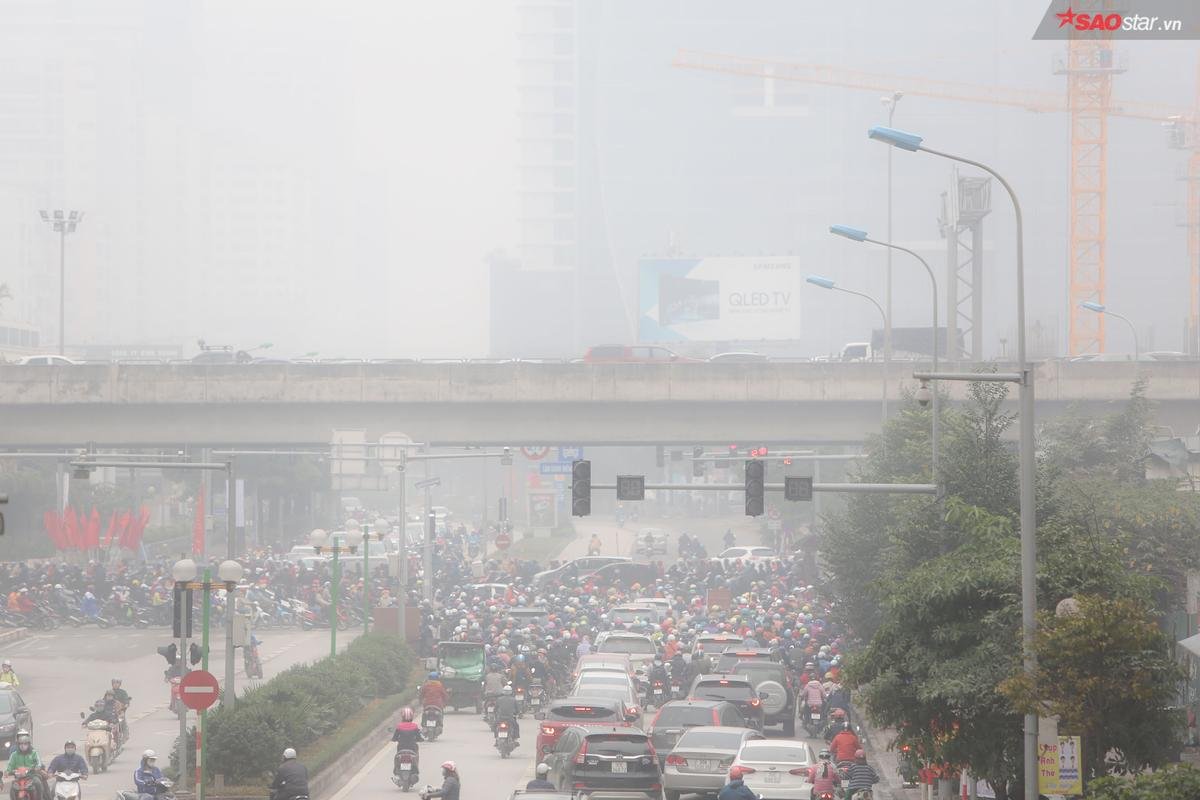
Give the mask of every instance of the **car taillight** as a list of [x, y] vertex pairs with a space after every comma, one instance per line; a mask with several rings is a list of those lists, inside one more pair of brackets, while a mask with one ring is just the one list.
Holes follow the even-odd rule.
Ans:
[[794, 768], [789, 770], [789, 774], [797, 776], [807, 776], [809, 773], [809, 769], [804, 767], [799, 768]]
[[542, 726], [541, 731], [543, 735], [548, 736], [553, 736], [556, 732], [556, 728], [549, 726]]
[[671, 754], [667, 758], [665, 763], [670, 766], [674, 766], [678, 767], [687, 766], [687, 759], [679, 755]]
[[575, 756], [573, 760], [575, 764], [580, 765], [584, 764], [587, 751], [587, 743], [584, 741], [579, 752]]
[[756, 707], [762, 704], [760, 698], [754, 698], [749, 701], [751, 706]]

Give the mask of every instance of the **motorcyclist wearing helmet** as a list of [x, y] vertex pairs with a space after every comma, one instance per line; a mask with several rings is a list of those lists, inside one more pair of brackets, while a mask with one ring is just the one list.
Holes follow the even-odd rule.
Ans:
[[496, 696], [500, 694], [505, 682], [503, 673], [496, 669], [492, 669], [485, 675], [484, 682], [484, 691], [485, 697], [490, 696]]
[[460, 790], [460, 782], [455, 761], [449, 760], [442, 763], [444, 781], [441, 789], [422, 793], [421, 797], [425, 800], [429, 798], [444, 798], [448, 800], [459, 800]]
[[535, 771], [536, 775], [535, 779], [529, 781], [525, 787], [526, 791], [557, 791], [557, 787], [548, 780], [549, 766], [545, 762], [537, 764]]
[[492, 727], [493, 734], [495, 734], [497, 724], [501, 721], [507, 721], [509, 725], [510, 739], [514, 747], [519, 745], [519, 724], [517, 720], [517, 706], [512, 687], [505, 685], [496, 701], [495, 722]]
[[825, 695], [822, 685], [818, 680], [814, 679], [808, 682], [802, 690], [802, 696], [805, 706], [813, 711], [819, 711], [824, 713]]
[[10, 660], [6, 659], [0, 664], [0, 683], [6, 683], [15, 688], [20, 686], [20, 680], [14, 671]]
[[758, 800], [758, 796], [755, 792], [745, 785], [743, 780], [745, 773], [744, 769], [739, 765], [735, 765], [729, 769], [729, 782], [719, 791], [718, 800]]
[[446, 687], [440, 680], [440, 674], [435, 671], [429, 673], [426, 681], [422, 685], [419, 692], [419, 698], [422, 706], [443, 709], [448, 701], [449, 693]]
[[414, 722], [415, 713], [411, 707], [404, 707], [401, 711], [400, 720], [395, 727], [392, 740], [397, 745], [397, 750], [407, 750], [418, 751], [418, 743], [424, 740], [420, 726]]
[[309, 793], [308, 780], [308, 773], [306, 767], [297, 760], [297, 752], [292, 748], [286, 748], [283, 753], [283, 761], [276, 773], [270, 788], [270, 800], [293, 800], [300, 797], [308, 797]]
[[845, 710], [840, 708], [834, 708], [830, 714], [830, 721], [822, 733], [823, 738], [827, 743], [831, 742], [834, 737], [843, 730], [847, 722], [847, 718]]
[[159, 784], [163, 777], [161, 770], [156, 765], [157, 756], [154, 750], [148, 749], [143, 752], [139, 765], [133, 773], [133, 779], [136, 791], [141, 795], [153, 796], [163, 791]]
[[60, 772], [71, 773], [78, 773], [85, 778], [89, 773], [87, 761], [77, 751], [77, 747], [74, 741], [68, 740], [64, 745], [63, 753], [54, 757], [50, 763], [48, 770], [51, 775]]
[[850, 725], [845, 723], [841, 732], [837, 733], [831, 741], [830, 747], [837, 762], [853, 760], [855, 754], [861, 747], [860, 741]]
[[122, 680], [119, 678], [113, 678], [111, 681], [111, 690], [117, 702], [123, 706], [128, 707], [131, 702], [131, 697], [122, 687]]
[[819, 762], [809, 769], [809, 781], [813, 785], [811, 797], [815, 799], [821, 792], [833, 792], [835, 788], [840, 785], [841, 779], [838, 771], [831, 761], [831, 752], [827, 749], [822, 749], [819, 754]]
[[854, 763], [848, 767], [846, 775], [846, 800], [853, 800], [858, 793], [869, 790], [879, 781], [879, 777], [872, 767], [867, 764], [864, 751], [860, 749], [855, 752]]
[[6, 775], [13, 776], [18, 768], [28, 768], [34, 776], [39, 798], [44, 799], [48, 797], [48, 791], [44, 776], [44, 766], [37, 752], [32, 746], [32, 741], [29, 732], [23, 729], [16, 733], [16, 751], [11, 753], [5, 770]]

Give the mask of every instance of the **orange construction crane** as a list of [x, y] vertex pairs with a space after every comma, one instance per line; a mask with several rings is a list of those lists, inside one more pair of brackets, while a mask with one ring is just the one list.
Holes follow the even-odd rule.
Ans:
[[1068, 75], [1068, 93], [894, 76], [824, 65], [804, 64], [685, 49], [677, 51], [673, 66], [764, 79], [843, 87], [1019, 108], [1037, 112], [1071, 112], [1071, 135], [1069, 305], [1069, 350], [1072, 355], [1104, 350], [1103, 314], [1080, 314], [1081, 302], [1104, 303], [1105, 273], [1107, 119], [1109, 115], [1158, 121], [1187, 131], [1185, 149], [1190, 149], [1188, 205], [1189, 234], [1188, 249], [1191, 296], [1189, 322], [1190, 348], [1200, 348], [1196, 341], [1200, 333], [1200, 115], [1200, 93], [1195, 108], [1185, 110], [1158, 104], [1111, 100], [1111, 75], [1120, 71], [1107, 39], [1073, 39], [1056, 71]]

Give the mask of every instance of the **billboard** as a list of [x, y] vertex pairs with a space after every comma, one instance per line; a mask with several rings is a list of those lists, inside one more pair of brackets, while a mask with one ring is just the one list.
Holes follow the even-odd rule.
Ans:
[[799, 259], [792, 257], [713, 257], [709, 258], [646, 258], [639, 261], [639, 341], [648, 342], [738, 340], [787, 340], [799, 337]]

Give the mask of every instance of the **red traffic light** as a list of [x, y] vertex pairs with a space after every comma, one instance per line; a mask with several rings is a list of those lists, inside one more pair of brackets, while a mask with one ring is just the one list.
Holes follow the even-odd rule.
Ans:
[[736, 453], [738, 449], [738, 445], [734, 444], [730, 444], [728, 447], [730, 452], [732, 453]]
[[793, 460], [789, 457], [785, 457], [783, 461], [784, 466], [785, 465], [791, 465]]

